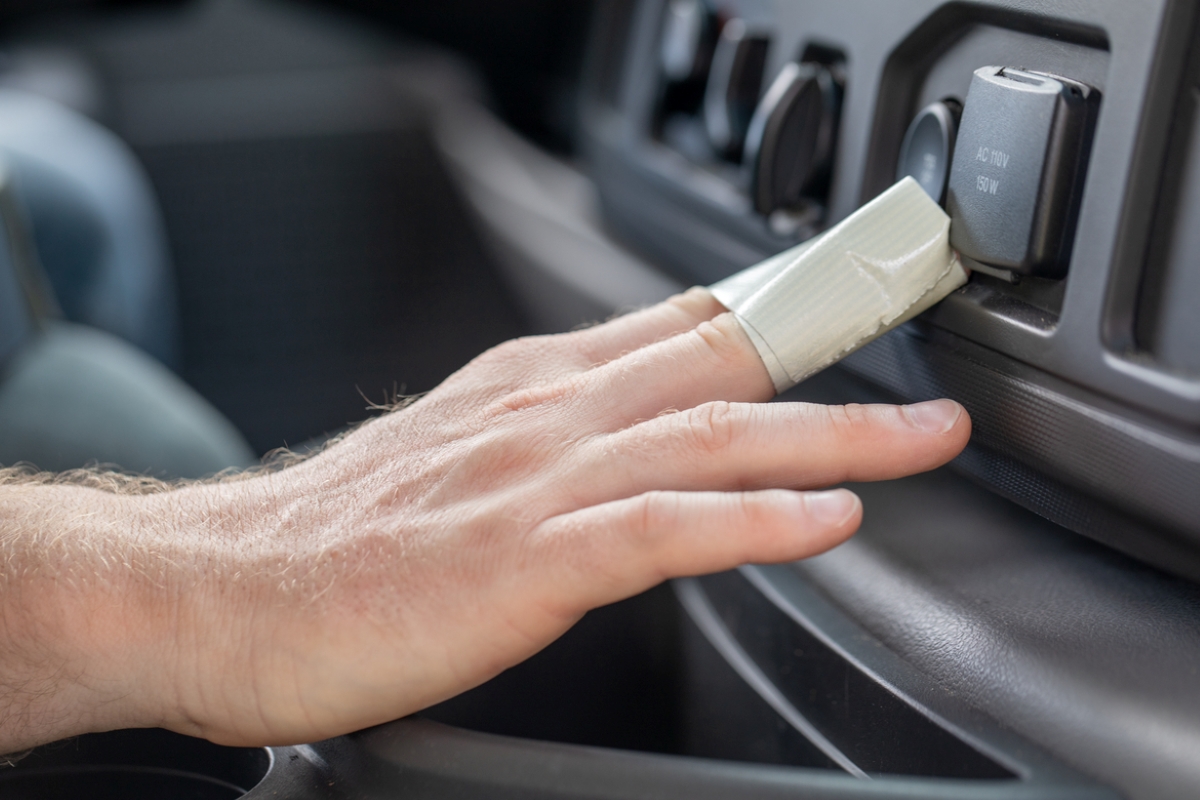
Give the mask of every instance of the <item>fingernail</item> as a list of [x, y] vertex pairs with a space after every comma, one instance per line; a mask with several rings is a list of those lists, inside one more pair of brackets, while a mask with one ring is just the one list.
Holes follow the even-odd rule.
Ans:
[[942, 399], [904, 406], [903, 412], [914, 426], [926, 432], [943, 434], [949, 431], [956, 423], [962, 412], [962, 407], [956, 402], [946, 399]]
[[821, 492], [811, 492], [804, 495], [808, 513], [812, 519], [821, 524], [831, 527], [841, 527], [857, 510], [859, 503], [858, 497], [848, 490], [834, 490]]

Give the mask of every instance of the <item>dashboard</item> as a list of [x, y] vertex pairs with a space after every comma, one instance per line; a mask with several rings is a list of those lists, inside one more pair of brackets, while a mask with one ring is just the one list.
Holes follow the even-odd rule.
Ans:
[[[1174, 571], [1190, 573], [1200, 517], [1185, 488], [1198, 479], [1194, 432], [1200, 419], [1200, 396], [1192, 324], [1181, 291], [1196, 257], [1187, 240], [1197, 211], [1179, 198], [1179, 177], [1194, 168], [1195, 67], [1186, 64], [1193, 35], [1188, 7], [1095, 3], [1076, 16], [1043, 5], [933, 4], [745, 4], [707, 10], [701, 29], [737, 19], [761, 46], [760, 64], [740, 91], [766, 104], [788, 69], [807, 69], [827, 81], [795, 116], [813, 119], [783, 138], [802, 149], [795, 187], [778, 198], [754, 197], [775, 165], [760, 153], [763, 133], [743, 111], [745, 153], [712, 146], [713, 94], [681, 99], [695, 75], [676, 82], [663, 76], [663, 38], [682, 5], [628, 7], [626, 54], [615, 67], [598, 59], [596, 89], [585, 109], [584, 138], [609, 221], [615, 231], [686, 282], [711, 283], [834, 224], [895, 181], [907, 130], [918, 114], [936, 107], [971, 140], [949, 169], [955, 141], [947, 137], [933, 158], [945, 161], [939, 199], [948, 204], [956, 237], [990, 217], [989, 246], [1010, 250], [1040, 239], [1063, 251], [1052, 266], [952, 239], [992, 262], [968, 258], [976, 277], [905, 336], [890, 337], [847, 360], [846, 369], [900, 397], [931, 396], [943, 388], [965, 398], [977, 424], [972, 473], [1040, 514]], [[1018, 160], [1046, 162], [1047, 142], [1015, 121], [1009, 97], [968, 99], [976, 71], [989, 66], [1053, 75], [1090, 90], [1095, 112], [1084, 138], [1063, 148], [1078, 158], [1025, 178], [1009, 163], [999, 194], [977, 211], [968, 207], [990, 137], [1012, 142]], [[707, 73], [720, 72], [721, 50], [737, 49], [717, 37]], [[1055, 233], [1032, 228], [1034, 212], [1066, 228]], [[1007, 228], [1019, 242], [995, 240]]]

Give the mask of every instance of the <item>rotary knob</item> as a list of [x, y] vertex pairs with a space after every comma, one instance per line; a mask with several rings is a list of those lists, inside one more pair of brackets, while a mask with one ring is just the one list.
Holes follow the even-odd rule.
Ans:
[[745, 161], [751, 165], [751, 194], [755, 209], [766, 216], [779, 209], [798, 206], [804, 197], [822, 193], [831, 169], [841, 98], [841, 87], [828, 67], [820, 64], [792, 62], [783, 68], [761, 100], [750, 123], [746, 139]]

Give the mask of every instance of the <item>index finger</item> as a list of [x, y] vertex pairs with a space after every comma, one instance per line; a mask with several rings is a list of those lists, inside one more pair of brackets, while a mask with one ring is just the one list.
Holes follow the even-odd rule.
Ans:
[[647, 346], [593, 369], [579, 378], [581, 391], [577, 393], [598, 430], [611, 431], [653, 417], [666, 410], [686, 410], [710, 401], [763, 402], [775, 396], [774, 384], [753, 343], [733, 313], [723, 313], [671, 338]]
[[[706, 288], [696, 287], [654, 305], [585, 329], [559, 334], [533, 336], [507, 342], [485, 353], [474, 362], [470, 383], [477, 388], [484, 379], [489, 394], [526, 389], [536, 385], [563, 381], [643, 347], [672, 337], [724, 312], [724, 308]], [[455, 374], [446, 383], [461, 381], [460, 375]]]
[[615, 318], [596, 326], [563, 335], [564, 340], [578, 351], [588, 367], [608, 362], [647, 345], [653, 344], [691, 329], [702, 322], [712, 319], [727, 310], [713, 296], [706, 287], [693, 287], [658, 304]]

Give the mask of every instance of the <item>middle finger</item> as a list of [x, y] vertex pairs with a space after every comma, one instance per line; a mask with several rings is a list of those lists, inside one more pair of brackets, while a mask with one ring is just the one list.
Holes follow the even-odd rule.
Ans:
[[949, 461], [960, 452], [970, 435], [971, 423], [962, 406], [948, 399], [908, 406], [880, 405], [829, 406], [803, 403], [742, 404], [710, 403], [682, 413], [662, 416], [621, 431], [581, 440], [573, 453], [563, 485], [575, 486], [572, 496], [590, 503], [605, 502], [654, 490], [701, 491], [757, 490], [770, 488], [815, 489], [846, 481], [868, 481], [889, 479], [932, 469]]

